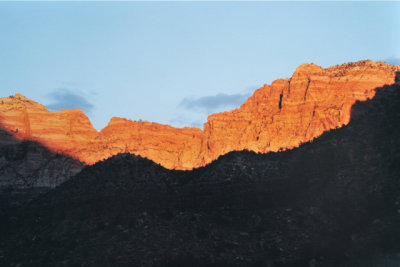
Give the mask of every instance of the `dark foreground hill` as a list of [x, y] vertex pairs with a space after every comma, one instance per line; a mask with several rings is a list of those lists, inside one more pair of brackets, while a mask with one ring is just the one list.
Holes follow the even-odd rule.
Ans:
[[86, 168], [75, 177], [20, 209], [10, 212], [2, 221], [0, 252], [0, 265], [8, 266], [247, 266], [399, 266], [400, 259], [400, 86], [395, 85], [377, 89], [374, 99], [354, 105], [350, 125], [324, 134], [319, 138], [296, 149], [263, 155], [245, 151], [229, 153], [206, 167], [187, 172], [167, 170], [151, 161], [128, 154], [121, 154]]
[[[39, 143], [34, 141], [23, 141], [21, 142], [5, 132], [0, 125], [0, 138], [4, 143], [0, 143], [0, 217], [3, 222], [7, 218], [8, 210], [16, 208], [57, 186], [76, 174], [83, 168], [83, 164], [76, 160], [64, 155], [54, 153]], [[1, 227], [0, 232], [4, 230], [8, 231], [8, 229]], [[8, 142], [4, 142], [7, 137]]]

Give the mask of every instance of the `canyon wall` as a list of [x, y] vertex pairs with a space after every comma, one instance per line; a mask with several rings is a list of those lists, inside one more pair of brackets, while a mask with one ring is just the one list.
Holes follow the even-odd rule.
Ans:
[[227, 152], [245, 149], [263, 153], [296, 147], [319, 136], [325, 131], [337, 128], [350, 122], [351, 108], [356, 101], [364, 101], [375, 96], [375, 88], [394, 83], [396, 74], [400, 70], [400, 66], [392, 66], [382, 62], [361, 61], [354, 63], [345, 64], [324, 69], [314, 64], [304, 64], [299, 66], [290, 79], [280, 79], [258, 89], [241, 107], [234, 110], [211, 115], [204, 125], [204, 131], [198, 128], [177, 128], [156, 123], [131, 121], [119, 118], [112, 118], [107, 126], [99, 132], [94, 129], [86, 115], [78, 109], [57, 111], [49, 111], [43, 106], [18, 94], [12, 97], [0, 98], [0, 128], [15, 137], [10, 139], [7, 134], [0, 134], [0, 146], [23, 140], [35, 140], [54, 152], [67, 155], [87, 164], [92, 164], [116, 154], [129, 152], [148, 158], [170, 169], [190, 169], [206, 165]]

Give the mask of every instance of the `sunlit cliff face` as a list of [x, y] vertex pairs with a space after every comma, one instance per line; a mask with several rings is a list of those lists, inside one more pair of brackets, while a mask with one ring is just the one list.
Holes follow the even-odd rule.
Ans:
[[[54, 152], [65, 154], [90, 165], [119, 153], [133, 153], [150, 159], [169, 169], [190, 169], [206, 165], [220, 156], [231, 151], [245, 149], [263, 153], [296, 147], [321, 135], [322, 133], [349, 123], [352, 105], [358, 100], [363, 101], [375, 95], [375, 88], [394, 83], [396, 72], [400, 70], [400, 66], [392, 66], [382, 62], [360, 61], [356, 63], [345, 64], [324, 69], [314, 64], [304, 64], [299, 66], [290, 79], [280, 79], [258, 89], [241, 107], [234, 110], [210, 115], [204, 126], [204, 131], [195, 127], [176, 128], [155, 123], [134, 121], [118, 118], [112, 118], [107, 126], [99, 132], [93, 128], [87, 116], [80, 110], [48, 111], [44, 106], [17, 94], [11, 97], [0, 98], [0, 126], [4, 131], [0, 135], [0, 145], [14, 142], [18, 140], [36, 140]], [[15, 138], [10, 138], [9, 133]]]

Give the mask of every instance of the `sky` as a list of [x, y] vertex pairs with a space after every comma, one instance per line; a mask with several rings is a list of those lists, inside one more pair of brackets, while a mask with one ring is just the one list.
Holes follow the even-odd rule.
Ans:
[[326, 67], [364, 59], [381, 60], [393, 64], [400, 64], [400, 2], [58, 2], [0, 2], [0, 98], [19, 93], [44, 105], [50, 110], [79, 108], [84, 110], [97, 130], [102, 130], [113, 116], [169, 124], [177, 127], [190, 126], [202, 127], [209, 114], [239, 107], [256, 89], [276, 79], [290, 77], [298, 65], [305, 63], [313, 63]]

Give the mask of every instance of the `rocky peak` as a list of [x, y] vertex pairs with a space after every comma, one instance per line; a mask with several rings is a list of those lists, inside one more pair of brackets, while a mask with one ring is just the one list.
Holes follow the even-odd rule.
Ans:
[[27, 98], [21, 94], [20, 93], [16, 93], [14, 96], [14, 98], [21, 100], [28, 100], [28, 98]]
[[302, 64], [297, 67], [293, 75], [293, 76], [304, 73], [308, 74], [319, 73], [323, 72], [324, 70], [323, 68], [315, 64], [311, 63], [304, 63], [306, 64]]
[[45, 106], [27, 98], [21, 94], [18, 93], [13, 96], [5, 97], [0, 98], [1, 109], [3, 110], [7, 109], [12, 110], [20, 109], [41, 110], [47, 110]]
[[226, 153], [237, 150], [250, 150], [263, 153], [289, 149], [314, 139], [326, 131], [340, 127], [350, 122], [351, 108], [356, 101], [364, 101], [375, 96], [375, 88], [394, 83], [396, 74], [400, 70], [400, 66], [394, 66], [381, 62], [365, 60], [326, 68], [311, 64], [303, 64], [298, 67], [291, 78], [277, 80], [260, 88], [239, 108], [229, 111], [210, 115], [204, 126], [204, 131], [193, 127], [177, 128], [152, 122], [136, 122], [121, 118], [113, 117], [105, 128], [99, 132], [94, 129], [85, 114], [79, 110], [55, 112], [47, 111], [45, 107], [20, 95], [9, 98], [1, 98], [0, 114], [0, 123], [4, 130], [21, 140], [30, 139], [37, 141], [54, 151], [66, 154], [89, 165], [119, 153], [133, 153], [152, 160], [169, 169], [190, 169], [206, 165]]

